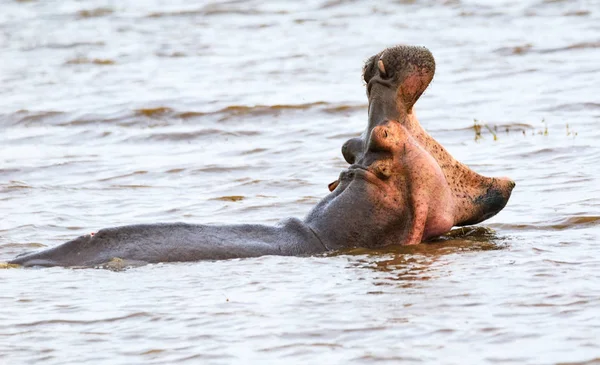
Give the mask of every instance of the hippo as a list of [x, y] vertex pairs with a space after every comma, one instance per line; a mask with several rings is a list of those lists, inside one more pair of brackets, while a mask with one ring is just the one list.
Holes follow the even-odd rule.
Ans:
[[255, 257], [266, 255], [307, 256], [353, 247], [376, 248], [389, 245], [408, 245], [417, 244], [448, 232], [453, 226], [483, 221], [495, 214], [505, 206], [515, 184], [509, 179], [487, 178], [475, 173], [456, 160], [421, 128], [411, 108], [432, 79], [435, 66], [432, 55], [425, 48], [401, 46], [388, 49], [368, 60], [363, 70], [369, 102], [368, 125], [362, 136], [350, 140], [344, 144], [341, 152], [350, 165], [330, 187], [330, 192], [303, 219], [289, 218], [274, 226], [247, 224], [217, 226], [181, 223], [139, 224], [103, 229], [94, 234], [83, 235], [59, 246], [19, 256], [8, 263], [27, 266], [95, 267], [119, 258], [129, 265], [164, 262], [177, 262]]

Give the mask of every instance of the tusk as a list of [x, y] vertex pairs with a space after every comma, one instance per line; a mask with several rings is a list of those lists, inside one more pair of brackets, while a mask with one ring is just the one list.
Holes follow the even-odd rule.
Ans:
[[339, 184], [339, 180], [337, 180], [333, 182], [328, 185], [328, 187], [331, 193], [332, 192], [333, 192]]
[[378, 62], [378, 67], [381, 73], [384, 75], [386, 74], [385, 67], [383, 61], [380, 59]]

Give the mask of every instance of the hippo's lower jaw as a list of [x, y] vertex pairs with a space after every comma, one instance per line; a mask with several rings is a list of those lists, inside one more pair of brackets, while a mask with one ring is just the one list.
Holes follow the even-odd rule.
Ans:
[[472, 205], [477, 211], [472, 213], [468, 212], [463, 215], [468, 217], [472, 220], [459, 221], [454, 225], [459, 226], [472, 225], [493, 217], [505, 207], [510, 197], [512, 191], [516, 184], [510, 178], [491, 178], [492, 182], [489, 186], [482, 188], [486, 190], [483, 194], [476, 197], [472, 200]]

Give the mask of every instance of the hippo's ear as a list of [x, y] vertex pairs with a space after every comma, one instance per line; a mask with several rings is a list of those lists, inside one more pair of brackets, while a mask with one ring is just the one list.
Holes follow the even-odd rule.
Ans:
[[377, 74], [376, 64], [379, 59], [380, 55], [381, 54], [377, 54], [372, 56], [365, 62], [362, 72], [363, 74], [363, 79], [367, 84], [371, 79], [371, 78]]
[[426, 47], [404, 46], [397, 46], [385, 50], [380, 57], [381, 60], [389, 77], [393, 79], [394, 84], [397, 85], [397, 96], [400, 100], [398, 106], [403, 105], [409, 114], [413, 106], [428, 86], [432, 80], [435, 72], [435, 61], [430, 51]]
[[343, 144], [342, 149], [342, 154], [344, 158], [349, 164], [353, 164], [363, 152], [363, 146], [364, 142], [362, 138], [356, 137], [350, 139]]

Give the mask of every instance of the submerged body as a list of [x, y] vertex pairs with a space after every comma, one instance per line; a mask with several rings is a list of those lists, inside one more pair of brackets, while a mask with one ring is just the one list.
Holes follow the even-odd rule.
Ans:
[[94, 266], [106, 263], [116, 258], [122, 259], [131, 264], [157, 263], [159, 262], [212, 260], [273, 255], [310, 255], [326, 251], [324, 246], [311, 230], [302, 222], [296, 219], [290, 219], [277, 226], [245, 225], [233, 225], [215, 226], [179, 223], [142, 224], [103, 229], [94, 234], [85, 235], [50, 249], [18, 257], [9, 263], [27, 266]]

